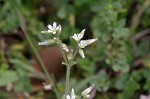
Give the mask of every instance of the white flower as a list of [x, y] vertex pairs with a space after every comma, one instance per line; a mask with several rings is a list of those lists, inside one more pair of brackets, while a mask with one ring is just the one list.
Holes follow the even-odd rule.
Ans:
[[82, 39], [84, 35], [85, 29], [83, 29], [79, 34], [75, 34], [72, 36], [73, 40], [74, 38], [76, 42], [77, 40], [79, 47], [79, 54], [84, 58], [85, 58], [84, 51], [81, 49], [84, 48], [89, 45], [96, 41], [97, 39], [81, 40]]
[[96, 41], [98, 39], [90, 39], [88, 40], [82, 40], [79, 42], [79, 46], [80, 50], [79, 48], [79, 54], [84, 58], [85, 58], [84, 51], [81, 49], [84, 48], [89, 45]]
[[81, 94], [82, 96], [86, 98], [90, 97], [89, 93], [91, 92], [95, 85], [93, 85], [83, 91]]
[[45, 90], [51, 90], [52, 89], [52, 85], [51, 84], [43, 83], [44, 87], [43, 85], [44, 89]]
[[75, 96], [74, 89], [72, 89], [71, 94], [72, 95], [66, 95], [66, 99], [75, 99]]
[[55, 22], [54, 21], [53, 25], [48, 24], [50, 25], [46, 26], [49, 28], [48, 29], [47, 31], [43, 31], [40, 33], [49, 33], [56, 34], [56, 32], [61, 32], [61, 25], [57, 26], [57, 23]]
[[77, 41], [80, 41], [81, 39], [84, 35], [85, 29], [83, 29], [79, 34], [75, 34], [71, 37]]

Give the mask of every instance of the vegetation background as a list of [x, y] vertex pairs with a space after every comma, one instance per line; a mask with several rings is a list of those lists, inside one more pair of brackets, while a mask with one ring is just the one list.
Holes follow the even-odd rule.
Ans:
[[84, 28], [87, 30], [83, 39], [94, 38], [100, 39], [86, 50], [86, 58], [84, 59], [77, 57], [76, 59], [77, 63], [71, 71], [71, 86], [75, 89], [76, 93], [80, 93], [81, 90], [85, 88], [90, 84], [95, 84], [96, 88], [92, 93], [94, 99], [140, 99], [141, 95], [150, 95], [150, 0], [0, 0], [0, 99], [55, 99], [55, 95], [53, 91], [44, 91], [42, 87], [42, 83], [45, 79], [45, 75], [40, 71], [42, 71], [39, 67], [34, 53], [21, 27], [23, 27], [26, 31], [35, 48], [38, 52], [49, 73], [54, 75], [56, 79], [55, 82], [61, 94], [64, 92], [64, 82], [65, 68], [61, 64], [61, 54], [57, 46], [42, 47], [38, 46], [38, 42], [50, 38], [46, 35], [41, 35], [40, 31], [44, 30], [47, 24], [52, 24], [54, 21], [62, 25], [62, 32], [61, 37], [63, 41], [69, 45], [74, 45], [70, 40], [70, 35], [80, 32]]

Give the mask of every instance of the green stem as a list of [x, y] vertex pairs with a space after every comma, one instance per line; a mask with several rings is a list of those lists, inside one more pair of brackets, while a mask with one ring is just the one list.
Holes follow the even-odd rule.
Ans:
[[49, 74], [46, 69], [38, 53], [37, 52], [37, 51], [34, 47], [28, 35], [25, 30], [26, 28], [25, 21], [23, 17], [20, 12], [16, 9], [16, 12], [18, 16], [19, 22], [20, 20], [21, 27], [23, 31], [24, 32], [26, 37], [27, 37], [27, 41], [28, 41], [31, 47], [32, 48], [35, 55], [40, 65], [47, 77], [49, 81], [52, 81], [51, 76], [50, 78]]
[[28, 35], [22, 27], [21, 27], [26, 36], [28, 41], [31, 46], [31, 48], [32, 48], [35, 55], [40, 65], [40, 66], [44, 72], [50, 84], [51, 82], [54, 88], [54, 91], [56, 95], [57, 99], [61, 98], [60, 97], [58, 90], [52, 79], [52, 76], [51, 78], [45, 67], [38, 53], [37, 52], [37, 51], [34, 47]]
[[69, 65], [69, 61], [68, 61], [63, 49], [63, 48], [60, 41], [59, 37], [58, 36], [59, 41], [58, 42], [59, 46], [60, 46], [63, 57], [63, 59], [67, 65], [66, 68], [66, 79], [65, 90], [65, 94], [68, 95], [69, 94], [70, 86], [70, 72], [71, 66]]
[[0, 50], [1, 62], [7, 64], [8, 66], [7, 58], [6, 60], [5, 52], [4, 47], [5, 49], [5, 43], [3, 39], [1, 40], [0, 41]]
[[66, 77], [66, 81], [65, 90], [65, 94], [68, 95], [69, 94], [70, 84], [70, 68], [71, 70], [70, 66], [67, 66]]
[[135, 12], [134, 18], [133, 16], [131, 27], [130, 26], [131, 31], [134, 31], [138, 26], [140, 22], [140, 18], [144, 12], [149, 6], [150, 4], [150, 0], [145, 0], [141, 6], [140, 6], [138, 11], [137, 12], [136, 14]]
[[48, 79], [48, 81], [50, 81], [51, 83], [52, 80], [50, 76], [49, 75], [49, 74], [46, 69], [39, 55], [31, 42], [31, 41], [28, 35], [22, 27], [21, 27], [26, 36], [28, 41], [31, 46], [31, 48], [32, 48], [34, 53], [37, 58], [37, 60], [38, 60], [41, 67], [45, 73]]

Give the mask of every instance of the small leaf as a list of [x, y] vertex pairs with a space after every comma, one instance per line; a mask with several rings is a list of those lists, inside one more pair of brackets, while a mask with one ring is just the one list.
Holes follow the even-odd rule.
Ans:
[[42, 42], [38, 42], [38, 45], [51, 45], [55, 43], [56, 42], [52, 39]]
[[76, 64], [76, 63], [77, 62], [73, 61], [69, 64], [72, 66]]
[[68, 64], [66, 62], [62, 61], [62, 65], [64, 65], [68, 66]]

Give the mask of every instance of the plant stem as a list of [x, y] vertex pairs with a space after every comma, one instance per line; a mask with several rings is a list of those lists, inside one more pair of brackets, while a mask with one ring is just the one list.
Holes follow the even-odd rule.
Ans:
[[61, 43], [60, 39], [59, 38], [58, 36], [58, 41], [59, 39], [58, 43], [61, 49], [62, 54], [63, 58], [63, 60], [66, 61], [64, 62], [68, 64], [69, 63], [66, 56], [62, 46]]
[[31, 46], [31, 48], [32, 48], [35, 55], [40, 64], [41, 67], [45, 73], [48, 79], [48, 81], [52, 81], [52, 80], [47, 71], [39, 55], [31, 42], [31, 41], [28, 35], [22, 27], [21, 27], [26, 36], [28, 41]]
[[37, 54], [37, 50], [34, 48], [33, 44], [30, 39], [28, 35], [25, 30], [26, 30], [26, 26], [24, 18], [18, 9], [17, 10], [15, 6], [13, 6], [15, 10], [18, 17], [19, 21], [21, 25], [21, 27], [27, 38], [27, 40], [31, 47], [40, 65], [40, 66], [43, 70], [50, 84], [51, 83], [52, 84], [54, 91], [56, 95], [57, 99], [61, 99], [59, 98], [61, 97], [58, 89], [56, 84], [54, 82], [51, 76], [46, 69], [44, 64], [43, 63], [43, 62], [40, 57], [38, 53]]
[[58, 42], [59, 46], [60, 46], [63, 57], [63, 59], [67, 65], [66, 68], [66, 77], [65, 90], [65, 95], [68, 95], [69, 94], [70, 86], [70, 71], [71, 67], [69, 63], [70, 63], [67, 59], [66, 55], [65, 54], [62, 46], [60, 40], [58, 36], [59, 41]]
[[70, 71], [71, 67], [69, 66], [67, 66], [66, 77], [66, 81], [65, 90], [65, 94], [68, 95], [69, 94], [70, 84], [69, 85], [70, 81]]
[[138, 13], [135, 13], [134, 17], [133, 17], [131, 26], [130, 27], [131, 31], [134, 31], [138, 26], [140, 22], [140, 18], [144, 12], [149, 6], [150, 4], [150, 0], [145, 0], [141, 6], [140, 6], [138, 11], [136, 12]]
[[7, 58], [6, 60], [5, 52], [4, 47], [5, 49], [5, 43], [3, 39], [1, 39], [0, 42], [0, 52], [1, 62], [2, 62], [8, 65]]
[[[70, 74], [70, 66], [66, 66], [66, 80], [65, 89], [65, 93], [66, 95], [69, 94], [69, 88]], [[60, 40], [58, 42], [58, 43], [61, 49], [62, 54], [63, 58], [63, 59], [65, 62], [66, 63], [69, 65], [69, 63], [65, 54], [62, 46]], [[59, 39], [59, 37], [57, 38]]]
[[53, 85], [55, 94], [56, 94], [57, 99], [61, 98], [60, 97], [58, 90], [55, 84], [54, 83], [52, 78], [47, 71], [38, 53], [37, 52], [37, 51], [34, 47], [28, 35], [22, 27], [21, 27], [26, 36], [28, 41], [31, 46], [31, 48], [32, 48], [35, 55], [40, 65], [40, 66], [43, 70], [50, 84], [51, 83]]
[[40, 57], [37, 52], [37, 51], [33, 45], [30, 38], [29, 37], [25, 30], [26, 28], [25, 21], [23, 17], [19, 11], [19, 10], [16, 9], [16, 12], [18, 16], [19, 22], [20, 20], [21, 28], [25, 34], [26, 37], [28, 42], [30, 45], [38, 61], [40, 65], [47, 77], [49, 81], [53, 81], [52, 80], [47, 71]]

